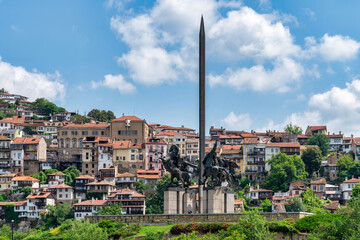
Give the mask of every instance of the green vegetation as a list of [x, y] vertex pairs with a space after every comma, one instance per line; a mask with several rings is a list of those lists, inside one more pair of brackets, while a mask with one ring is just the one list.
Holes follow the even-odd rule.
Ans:
[[96, 109], [92, 109], [87, 115], [89, 117], [91, 117], [97, 120], [97, 121], [104, 122], [109, 122], [114, 119], [116, 118], [113, 112], [109, 110], [108, 111]]
[[190, 233], [194, 231], [204, 234], [209, 233], [217, 233], [222, 230], [227, 230], [230, 226], [229, 224], [225, 223], [190, 223], [186, 224], [177, 224], [173, 226], [170, 230], [170, 233], [174, 235], [178, 235], [182, 233]]
[[296, 197], [289, 199], [286, 205], [285, 206], [286, 212], [304, 212], [305, 210], [305, 208], [300, 198], [299, 197]]
[[9, 223], [13, 220], [15, 221], [13, 222], [18, 222], [19, 218], [18, 220], [18, 213], [14, 211], [14, 204], [8, 204], [4, 206], [4, 214], [5, 220], [8, 224]]
[[70, 204], [66, 203], [60, 203], [55, 206], [50, 205], [46, 206], [47, 212], [41, 214], [41, 227], [42, 225], [44, 229], [49, 229], [55, 226], [58, 226], [62, 224], [65, 220], [70, 219], [74, 217], [74, 214], [73, 209]]
[[316, 215], [307, 216], [298, 220], [297, 221], [295, 225], [297, 230], [298, 229], [301, 232], [311, 232], [318, 228], [320, 224], [329, 223], [333, 223], [335, 220], [340, 219], [340, 220], [343, 219], [343, 216], [338, 214], [333, 214], [327, 213], [329, 214], [314, 214]]
[[81, 124], [88, 123], [90, 121], [87, 117], [86, 119], [86, 116], [83, 116], [79, 114], [75, 114], [75, 115], [71, 117], [71, 121], [76, 124]]
[[324, 134], [320, 133], [315, 133], [317, 134], [312, 135], [310, 139], [308, 139], [307, 144], [308, 145], [317, 145], [320, 149], [322, 153], [322, 156], [326, 156], [329, 148], [330, 148], [329, 142], [330, 142], [329, 138]]
[[31, 175], [31, 177], [35, 178], [39, 180], [40, 180], [41, 185], [42, 184], [46, 184], [48, 181], [48, 176], [46, 175], [51, 174], [58, 172], [58, 170], [56, 169], [49, 169], [45, 171], [46, 172], [40, 171], [39, 173]]
[[328, 211], [323, 208], [323, 207], [327, 205], [332, 201], [328, 200], [325, 200], [321, 199], [316, 195], [315, 195], [313, 190], [311, 189], [307, 189], [306, 191], [302, 193], [302, 202], [305, 208], [306, 213], [307, 212], [316, 213], [325, 213]]
[[296, 125], [292, 125], [292, 123], [289, 123], [289, 124], [285, 126], [284, 131], [288, 133], [298, 135], [296, 134], [301, 134], [303, 130], [302, 129], [301, 127]]
[[316, 172], [319, 171], [322, 159], [322, 156], [321, 151], [319, 148], [315, 147], [309, 147], [303, 151], [302, 157], [301, 157], [305, 165], [305, 170], [308, 174], [309, 177], [311, 177], [315, 171]]
[[266, 200], [262, 200], [260, 203], [260, 208], [261, 208], [263, 212], [272, 212], [272, 204], [270, 200], [268, 199], [264, 199]]
[[30, 187], [23, 187], [16, 190], [11, 191], [10, 195], [9, 196], [9, 200], [12, 201], [16, 201], [25, 200], [27, 196], [31, 194], [32, 192], [32, 188]]
[[30, 104], [31, 108], [36, 109], [37, 109], [40, 114], [46, 116], [50, 116], [50, 114], [54, 114], [67, 111], [64, 108], [60, 107], [59, 107], [55, 104], [44, 98], [39, 98]]
[[164, 203], [164, 192], [167, 187], [170, 186], [171, 182], [170, 175], [166, 174], [156, 183], [155, 187], [156, 191], [149, 191], [146, 196], [147, 196], [146, 201], [146, 207], [147, 205], [146, 212], [148, 214], [161, 214], [163, 213]]
[[296, 155], [289, 156], [283, 153], [278, 153], [280, 154], [275, 155], [269, 160], [267, 162], [271, 167], [270, 174], [265, 180], [263, 184], [265, 188], [275, 191], [287, 191], [289, 187], [289, 183], [295, 180], [299, 179], [303, 180], [306, 178], [307, 174], [305, 170], [305, 165], [303, 161]]
[[71, 166], [67, 168], [62, 172], [66, 175], [65, 178], [65, 184], [69, 185], [70, 186], [74, 186], [74, 179], [80, 175], [80, 171], [74, 166]]
[[121, 203], [115, 203], [108, 206], [102, 206], [99, 208], [98, 209], [96, 215], [122, 215], [122, 211], [123, 211]]

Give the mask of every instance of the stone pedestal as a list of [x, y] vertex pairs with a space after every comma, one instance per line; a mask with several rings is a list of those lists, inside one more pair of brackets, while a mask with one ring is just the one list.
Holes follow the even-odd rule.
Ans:
[[220, 187], [215, 187], [213, 188], [204, 189], [203, 192], [203, 197], [202, 201], [203, 213], [234, 213], [234, 193], [227, 191], [224, 189]]
[[192, 191], [188, 189], [187, 189], [184, 194], [184, 202], [183, 208], [184, 214], [191, 214], [196, 213], [196, 196], [197, 192], [196, 191]]
[[182, 188], [169, 188], [165, 191], [164, 192], [164, 214], [183, 214], [183, 199], [185, 190]]

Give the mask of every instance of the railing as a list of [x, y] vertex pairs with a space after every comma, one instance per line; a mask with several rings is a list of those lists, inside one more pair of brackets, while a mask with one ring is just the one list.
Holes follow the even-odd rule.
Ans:
[[90, 209], [75, 209], [75, 212], [92, 212], [92, 210]]
[[35, 205], [39, 207], [42, 207], [46, 206], [46, 202], [44, 201], [39, 201], [35, 202]]

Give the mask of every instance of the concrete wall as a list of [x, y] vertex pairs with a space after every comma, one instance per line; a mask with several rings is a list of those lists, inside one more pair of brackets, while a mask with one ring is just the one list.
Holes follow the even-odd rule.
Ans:
[[[92, 222], [98, 222], [102, 220], [113, 220], [126, 223], [131, 224], [137, 223], [143, 225], [157, 225], [180, 224], [194, 222], [237, 222], [240, 217], [244, 215], [240, 213], [230, 213], [226, 214], [176, 214], [148, 215], [129, 215], [107, 216], [88, 216], [84, 218]], [[297, 213], [259, 213], [263, 216], [269, 221], [273, 220], [278, 221], [287, 218], [293, 218], [295, 221], [306, 216], [312, 215], [312, 213], [299, 212]]]

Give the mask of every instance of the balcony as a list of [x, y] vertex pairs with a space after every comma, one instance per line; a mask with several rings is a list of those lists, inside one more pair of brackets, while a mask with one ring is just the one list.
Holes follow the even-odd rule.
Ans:
[[76, 209], [75, 212], [92, 212], [92, 210], [90, 209]]
[[46, 206], [46, 201], [39, 201], [35, 202], [35, 205], [39, 207], [37, 208], [41, 208]]

